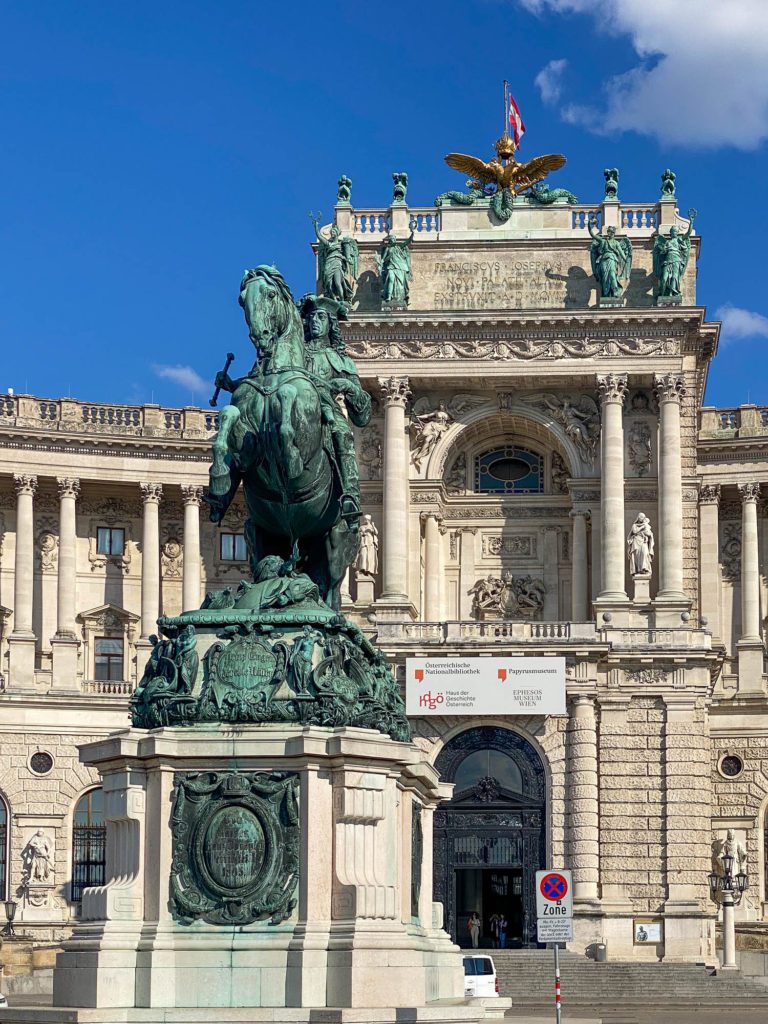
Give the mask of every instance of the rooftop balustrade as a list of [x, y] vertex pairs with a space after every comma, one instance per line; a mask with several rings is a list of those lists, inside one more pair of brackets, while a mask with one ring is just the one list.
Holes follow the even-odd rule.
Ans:
[[88, 403], [69, 398], [56, 400], [42, 399], [27, 395], [5, 395], [0, 397], [0, 429], [17, 427], [65, 432], [159, 438], [206, 439], [215, 433], [218, 423], [218, 413], [194, 407], [166, 408], [152, 404], [137, 406], [110, 404]]

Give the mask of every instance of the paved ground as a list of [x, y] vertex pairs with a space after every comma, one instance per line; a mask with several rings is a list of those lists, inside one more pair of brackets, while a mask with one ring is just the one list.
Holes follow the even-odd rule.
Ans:
[[[597, 1011], [591, 1011], [585, 1007], [579, 1007], [570, 1013], [564, 1006], [562, 1016], [563, 1024], [627, 1024], [723, 1024], [728, 1017], [739, 1024], [765, 1024], [768, 1018], [764, 1008], [752, 1012], [741, 1007], [728, 1014], [721, 1009], [705, 1009], [697, 1008], [691, 1011], [629, 1008], [625, 1010], [617, 1008], [610, 1011], [603, 1010], [605, 1016], [601, 1017]], [[550, 1011], [539, 1010], [533, 1011], [512, 1010], [507, 1012], [506, 1018], [519, 1024], [539, 1024], [548, 1021], [555, 1022], [555, 1013], [554, 1008]]]

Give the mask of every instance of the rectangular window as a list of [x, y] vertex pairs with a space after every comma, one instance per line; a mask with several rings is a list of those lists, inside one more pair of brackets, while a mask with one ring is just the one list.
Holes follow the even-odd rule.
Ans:
[[122, 680], [124, 671], [124, 641], [120, 638], [97, 637], [95, 641], [95, 680]]
[[97, 553], [109, 556], [119, 556], [124, 553], [125, 543], [125, 531], [121, 528], [97, 527]]
[[244, 534], [221, 533], [220, 538], [220, 559], [226, 561], [247, 561], [247, 548]]

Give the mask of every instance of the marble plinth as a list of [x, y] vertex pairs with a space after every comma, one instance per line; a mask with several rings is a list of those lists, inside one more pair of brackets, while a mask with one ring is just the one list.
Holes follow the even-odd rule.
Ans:
[[103, 1008], [218, 1008], [235, 1007], [419, 1007], [463, 996], [462, 954], [436, 922], [432, 901], [432, 809], [448, 793], [415, 744], [394, 741], [374, 730], [287, 725], [201, 726], [126, 731], [81, 748], [81, 760], [98, 768], [103, 779], [107, 833], [107, 883], [84, 893], [81, 919], [59, 957], [54, 974], [54, 1006]]

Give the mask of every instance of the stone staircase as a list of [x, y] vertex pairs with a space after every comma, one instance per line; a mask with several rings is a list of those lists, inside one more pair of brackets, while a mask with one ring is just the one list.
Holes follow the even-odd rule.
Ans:
[[[624, 961], [595, 962], [575, 953], [560, 952], [561, 985], [563, 1005], [573, 1010], [579, 1007], [601, 1011], [604, 1021], [635, 1021], [637, 1008], [692, 1009], [698, 1007], [720, 1007], [733, 1009], [737, 1007], [764, 1008], [768, 1022], [768, 988], [744, 978], [739, 972], [716, 973], [700, 965], [643, 963]], [[511, 997], [515, 1008], [535, 1009], [554, 1006], [554, 971], [553, 952], [549, 950], [489, 950], [497, 969], [500, 995]]]
[[52, 994], [52, 976], [56, 955], [61, 950], [57, 944], [42, 945], [22, 940], [6, 940], [0, 942], [0, 963], [2, 967], [0, 978], [0, 991], [7, 996], [27, 995], [46, 996]]

